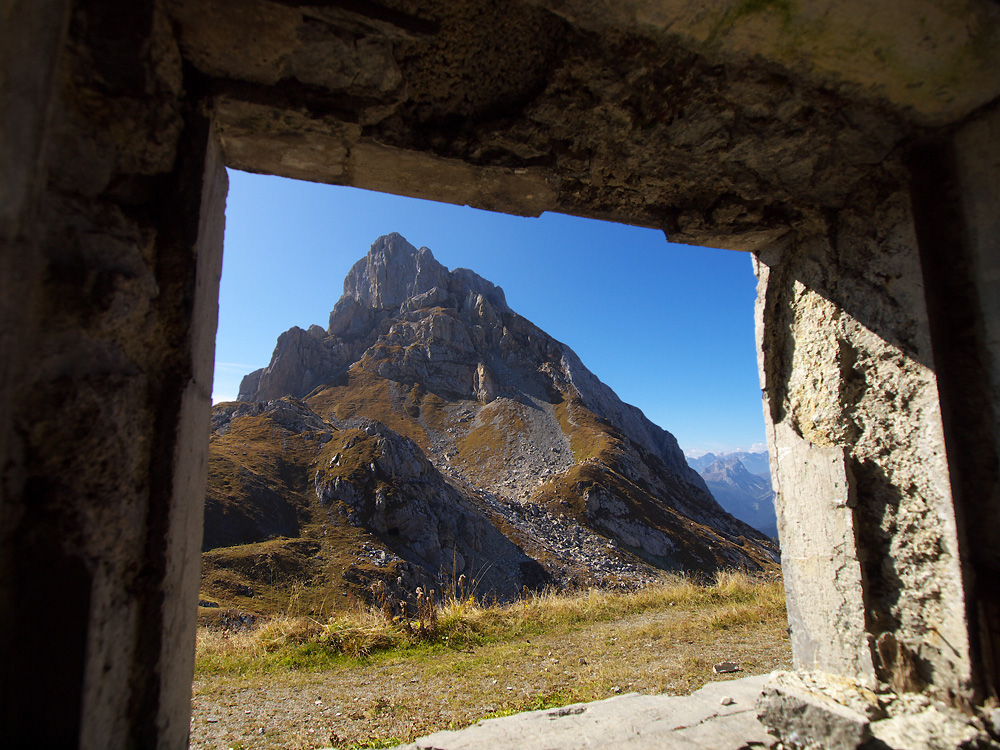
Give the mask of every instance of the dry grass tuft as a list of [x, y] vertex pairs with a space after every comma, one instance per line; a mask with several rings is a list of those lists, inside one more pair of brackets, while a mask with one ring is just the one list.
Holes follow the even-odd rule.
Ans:
[[686, 576], [674, 576], [631, 593], [594, 589], [570, 593], [548, 590], [507, 605], [487, 605], [457, 592], [439, 602], [434, 591], [416, 590], [416, 607], [388, 598], [383, 588], [374, 590], [374, 604], [344, 613], [322, 624], [308, 617], [281, 616], [265, 620], [249, 630], [235, 632], [204, 627], [199, 630], [196, 667], [201, 674], [261, 672], [281, 668], [321, 668], [341, 658], [364, 659], [374, 654], [437, 645], [460, 647], [505, 641], [533, 634], [549, 633], [559, 629], [611, 621], [653, 610], [664, 610], [676, 607], [698, 611], [701, 626], [717, 630], [764, 625], [784, 616], [784, 594], [780, 580], [727, 571], [718, 574], [713, 582], [702, 586]]
[[322, 624], [306, 617], [277, 617], [244, 632], [202, 628], [199, 636], [192, 733], [192, 747], [251, 746], [271, 750], [337, 746], [340, 750], [392, 746], [441, 729], [458, 728], [492, 716], [600, 699], [626, 692], [686, 694], [716, 678], [712, 666], [722, 661], [735, 661], [744, 675], [791, 666], [781, 580], [726, 573], [705, 584], [679, 576], [631, 593], [594, 590], [570, 593], [546, 592], [506, 606], [486, 606], [458, 587], [440, 601], [428, 592], [402, 616], [398, 602], [375, 596], [376, 605], [341, 614]]

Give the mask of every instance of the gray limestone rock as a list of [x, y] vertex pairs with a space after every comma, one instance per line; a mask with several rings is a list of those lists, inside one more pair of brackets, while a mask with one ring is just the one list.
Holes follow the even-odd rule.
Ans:
[[260, 368], [253, 371], [242, 378], [239, 388], [237, 399], [239, 401], [249, 401], [256, 400], [255, 397], [259, 390], [261, 377], [266, 368]]
[[373, 321], [372, 310], [358, 301], [353, 297], [344, 295], [335, 305], [329, 317], [328, 332], [331, 336], [355, 337], [369, 329]]
[[464, 300], [464, 304], [460, 304], [460, 309], [466, 310], [482, 304], [483, 299], [487, 301], [500, 313], [507, 313], [512, 312], [507, 304], [503, 289], [486, 280], [471, 270], [464, 268], [455, 268], [450, 275], [450, 288], [458, 299]]
[[350, 346], [335, 339], [318, 337], [315, 330], [323, 330], [314, 325], [308, 332], [295, 326], [279, 336], [270, 364], [265, 368], [246, 377], [240, 387], [239, 400], [273, 400], [287, 395], [302, 397], [333, 373], [346, 367], [353, 353]]
[[629, 546], [643, 550], [646, 554], [660, 558], [669, 559], [676, 546], [669, 536], [658, 530], [649, 526], [634, 518], [631, 510], [619, 497], [599, 488], [585, 490], [584, 497], [588, 516], [597, 528], [602, 529]]
[[[342, 507], [353, 525], [362, 526], [385, 540], [398, 556], [423, 568], [431, 581], [444, 569], [455, 575], [465, 573], [480, 586], [479, 593], [495, 595], [502, 601], [516, 597], [525, 583], [520, 571], [533, 567], [530, 559], [496, 529], [471, 495], [451, 485], [415, 443], [374, 420], [360, 419], [341, 424], [342, 431], [336, 437], [343, 444], [328, 465], [317, 467], [313, 479], [314, 493], [324, 506]], [[349, 468], [353, 456], [362, 451], [370, 452], [374, 459], [360, 470]]]
[[790, 747], [799, 750], [857, 750], [871, 739], [870, 725], [873, 718], [885, 716], [872, 691], [862, 691], [849, 681], [826, 675], [818, 676], [806, 674], [780, 672], [773, 675], [765, 686], [757, 704], [759, 721]]
[[876, 741], [881, 742], [883, 746], [892, 750], [994, 750], [1000, 747], [984, 729], [959, 712], [939, 704], [933, 704], [915, 712], [909, 712], [871, 724], [871, 732]]
[[[240, 386], [239, 400], [267, 400], [287, 395], [303, 397], [317, 384], [337, 375], [359, 358], [378, 338], [385, 320], [405, 318], [416, 328], [390, 328], [388, 341], [408, 345], [420, 340], [424, 362], [412, 361], [409, 376], [416, 381], [427, 374], [418, 370], [429, 361], [441, 365], [428, 374], [449, 391], [472, 392], [474, 372], [464, 362], [473, 354], [474, 344], [484, 348], [495, 342], [490, 334], [502, 325], [501, 316], [511, 313], [502, 289], [467, 269], [450, 271], [436, 260], [428, 247], [417, 249], [396, 232], [378, 238], [367, 255], [353, 266], [344, 281], [344, 291], [331, 312], [327, 330], [313, 324], [306, 333], [295, 327], [280, 336], [269, 366], [246, 376]], [[465, 323], [447, 315], [430, 314], [436, 308], [448, 308], [465, 314]]]
[[530, 712], [484, 721], [463, 730], [436, 732], [398, 750], [576, 750], [580, 748], [628, 748], [632, 750], [739, 750], [749, 747], [769, 747], [774, 740], [755, 718], [754, 703], [767, 677], [761, 676], [709, 684], [689, 696], [653, 696], [630, 693], [596, 702]]
[[771, 675], [758, 700], [758, 719], [781, 741], [781, 746], [797, 750], [988, 750], [1000, 747], [990, 736], [986, 721], [976, 716], [969, 716], [919, 693], [894, 693], [883, 684], [876, 692], [860, 683], [844, 677], [816, 672], [776, 672]]
[[430, 250], [426, 248], [416, 249], [398, 233], [392, 233], [379, 238], [373, 245], [369, 253], [352, 267], [344, 281], [344, 296], [352, 298], [362, 306], [378, 310], [395, 310], [408, 300], [428, 292], [435, 287], [443, 289], [448, 287], [448, 270], [435, 260]]

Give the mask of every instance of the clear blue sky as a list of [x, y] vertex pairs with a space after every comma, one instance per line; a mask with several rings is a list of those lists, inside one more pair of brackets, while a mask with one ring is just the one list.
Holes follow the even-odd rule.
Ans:
[[670, 244], [659, 231], [553, 214], [526, 218], [352, 189], [230, 171], [213, 400], [235, 399], [242, 375], [268, 364], [277, 336], [292, 326], [327, 325], [329, 312], [341, 294], [345, 274], [379, 236], [396, 230], [417, 247], [427, 246], [447, 268], [467, 267], [503, 288], [511, 308], [572, 348], [591, 371], [655, 422], [674, 434], [686, 452], [740, 450], [765, 441], [753, 333], [754, 278], [749, 254]]

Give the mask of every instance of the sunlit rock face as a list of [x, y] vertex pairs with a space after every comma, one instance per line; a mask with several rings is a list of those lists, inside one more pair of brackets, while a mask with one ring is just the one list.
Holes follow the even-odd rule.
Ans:
[[[308, 468], [304, 454], [292, 461], [303, 474], [311, 473], [311, 492], [285, 488], [303, 520], [299, 534], [316, 534], [317, 523], [362, 527], [375, 542], [431, 577], [446, 567], [476, 578], [495, 595], [510, 596], [545, 581], [594, 585], [637, 585], [661, 570], [713, 571], [724, 567], [772, 568], [777, 560], [775, 543], [718, 507], [698, 474], [688, 467], [672, 435], [648, 421], [637, 408], [625, 404], [581, 363], [572, 351], [508, 308], [503, 290], [466, 269], [447, 270], [427, 248], [415, 248], [397, 233], [379, 238], [349, 273], [326, 330], [294, 328], [279, 337], [270, 365], [244, 378], [239, 404], [216, 407], [218, 425], [230, 425], [213, 437], [215, 469], [209, 492], [206, 547], [215, 546], [214, 519], [224, 505], [236, 529], [260, 528], [242, 541], [260, 541], [270, 533], [261, 520], [247, 523], [259, 493], [249, 483], [227, 477], [259, 472], [252, 457], [233, 454], [233, 429], [249, 430], [246, 418], [275, 420], [274, 409], [287, 402], [309, 413], [308, 429], [280, 428], [281, 441], [322, 428], [313, 438], [323, 443], [316, 469]], [[280, 439], [260, 427], [254, 441], [266, 455]], [[242, 486], [227, 500], [219, 489], [227, 480]], [[344, 441], [343, 434], [360, 429], [367, 437]]]

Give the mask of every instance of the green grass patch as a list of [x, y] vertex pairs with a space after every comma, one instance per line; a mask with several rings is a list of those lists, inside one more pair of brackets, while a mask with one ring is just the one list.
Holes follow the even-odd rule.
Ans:
[[679, 576], [634, 592], [611, 592], [597, 589], [571, 593], [546, 592], [505, 606], [484, 606], [470, 597], [437, 603], [428, 597], [412, 618], [390, 617], [385, 614], [392, 607], [371, 607], [345, 613], [322, 624], [304, 617], [275, 617], [250, 630], [235, 632], [205, 627], [199, 629], [196, 669], [199, 675], [260, 674], [281, 670], [315, 671], [377, 659], [398, 658], [433, 661], [433, 654], [519, 640], [557, 632], [571, 632], [584, 625], [612, 621], [631, 615], [677, 607], [697, 612], [704, 628], [719, 630], [758, 626], [784, 617], [784, 594], [780, 580], [758, 578], [740, 573], [720, 573], [712, 584], [701, 585]]
[[392, 748], [404, 743], [406, 741], [397, 737], [380, 737], [366, 739], [362, 741], [343, 746], [341, 750], [365, 750], [383, 748]]

